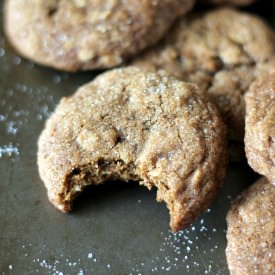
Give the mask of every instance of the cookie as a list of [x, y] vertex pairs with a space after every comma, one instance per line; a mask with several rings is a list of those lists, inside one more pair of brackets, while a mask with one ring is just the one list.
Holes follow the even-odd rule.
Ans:
[[247, 190], [244, 191], [235, 201], [227, 216], [227, 222], [228, 226], [227, 237], [228, 244], [226, 250], [227, 261], [231, 275], [251, 275], [255, 274], [268, 275], [275, 274], [275, 192], [275, 188], [273, 185], [269, 184], [266, 178], [261, 178]]
[[83, 86], [71, 97], [62, 99], [54, 113], [48, 121], [39, 139], [38, 164], [41, 177], [47, 189], [50, 201], [60, 210], [65, 212], [70, 210], [74, 198], [87, 186], [100, 184], [107, 180], [137, 181], [151, 190], [154, 185], [157, 189], [157, 200], [165, 202], [169, 210], [171, 220], [170, 224], [173, 231], [177, 231], [186, 227], [209, 205], [223, 181], [226, 168], [226, 129], [215, 106], [205, 97], [200, 93], [196, 85], [184, 83], [168, 76], [164, 73], [145, 73], [139, 69], [132, 67], [109, 71], [99, 76], [93, 81]]
[[21, 55], [41, 64], [67, 71], [73, 71], [108, 68], [121, 64], [125, 59], [136, 54], [143, 49], [157, 42], [166, 32], [176, 16], [186, 13], [192, 7], [194, 0], [180, 0], [144, 1], [132, 0], [128, 1], [108, 0], [52, 0], [48, 1], [40, 0], [7, 0], [5, 6], [5, 31], [11, 43]]
[[275, 184], [275, 70], [272, 72], [263, 75], [252, 84], [245, 96], [246, 107], [245, 128], [245, 150], [249, 165], [257, 172], [267, 177], [271, 183]]
[[143, 55], [132, 62], [132, 64], [149, 71], [153, 71], [164, 69], [170, 74], [182, 80], [196, 83], [202, 91], [208, 93], [221, 112], [223, 118], [229, 129], [229, 138], [236, 141], [243, 140], [244, 134], [244, 126], [245, 104], [243, 96], [247, 91], [255, 76], [261, 73], [264, 68], [264, 64], [271, 62], [275, 53], [275, 36], [272, 30], [260, 19], [253, 15], [227, 8], [222, 8], [211, 11], [205, 12], [201, 14], [194, 14], [181, 19], [174, 26], [172, 30], [160, 46], [146, 51]]

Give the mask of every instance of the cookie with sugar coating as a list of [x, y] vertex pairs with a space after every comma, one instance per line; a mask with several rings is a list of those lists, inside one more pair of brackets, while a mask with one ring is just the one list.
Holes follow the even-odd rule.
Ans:
[[227, 216], [227, 222], [228, 226], [227, 235], [227, 242], [228, 240], [226, 251], [227, 260], [230, 272], [231, 275], [251, 275], [255, 274], [268, 275], [275, 274], [275, 190], [275, 186], [271, 185], [266, 178], [262, 177], [255, 183], [246, 190], [241, 193], [234, 202]]
[[74, 199], [86, 186], [101, 184], [108, 180], [136, 181], [150, 189], [154, 186], [157, 188], [157, 201], [165, 201], [170, 213], [170, 224], [173, 231], [177, 231], [186, 227], [191, 223], [209, 206], [225, 177], [227, 156], [226, 149], [226, 129], [215, 106], [199, 91], [196, 85], [182, 82], [163, 73], [146, 73], [139, 69], [131, 67], [110, 71], [98, 76], [95, 80], [79, 88], [77, 92], [71, 97], [62, 99], [52, 116], [48, 120], [39, 140], [38, 147], [38, 163], [40, 175], [47, 189], [50, 201], [60, 210], [66, 212], [70, 210]]
[[135, 55], [143, 49], [157, 42], [166, 32], [176, 17], [185, 13], [191, 9], [194, 0], [163, 0], [159, 1], [143, 0], [130, 0], [126, 1], [110, 0], [34, 0], [5, 0], [4, 27], [6, 35], [11, 43], [21, 55], [41, 64], [67, 71], [74, 71], [109, 68], [119, 65], [129, 57]]
[[239, 141], [243, 141], [245, 120], [245, 109], [244, 94], [248, 91], [249, 87], [257, 76], [269, 70], [269, 66], [275, 66], [275, 35], [272, 29], [262, 20], [254, 15], [228, 8], [220, 8], [196, 14], [190, 14], [182, 18], [173, 26], [171, 31], [162, 43], [156, 47], [145, 51], [144, 54], [133, 60], [132, 64], [148, 71], [152, 71], [165, 70], [170, 74], [184, 81], [193, 82], [197, 84], [203, 92], [207, 93], [216, 105], [221, 113], [224, 120], [228, 127], [230, 140]]
[[245, 150], [249, 165], [257, 172], [267, 177], [271, 183], [275, 184], [275, 66], [270, 69], [274, 71], [267, 73], [256, 79], [245, 96], [246, 109], [245, 126]]

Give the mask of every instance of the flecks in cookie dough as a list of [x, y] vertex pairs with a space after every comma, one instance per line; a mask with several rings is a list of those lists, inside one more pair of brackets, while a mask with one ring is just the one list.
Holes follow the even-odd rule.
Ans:
[[228, 228], [227, 235], [228, 244], [226, 250], [227, 261], [231, 275], [252, 275], [256, 274], [267, 275], [275, 274], [275, 191], [275, 187], [269, 183], [266, 178], [262, 178], [245, 191], [234, 202], [231, 209], [228, 214], [227, 219]]
[[191, 9], [194, 0], [145, 0], [141, 1], [137, 0], [122, 1], [116, 0], [35, 0], [5, 0], [4, 29], [11, 43], [21, 55], [31, 59], [39, 63], [59, 69], [70, 71], [107, 68], [119, 65], [129, 57], [135, 55], [143, 49], [157, 42], [166, 32], [176, 17], [185, 13]]
[[157, 200], [165, 202], [170, 212], [172, 230], [177, 231], [186, 227], [209, 205], [223, 181], [226, 168], [226, 131], [223, 123], [216, 108], [199, 90], [196, 85], [185, 83], [168, 76], [164, 73], [147, 73], [133, 67], [109, 71], [99, 76], [93, 81], [83, 86], [71, 97], [62, 99], [54, 113], [48, 121], [39, 139], [38, 162], [40, 174], [48, 191], [49, 200], [60, 210], [65, 212], [70, 210], [74, 198], [87, 186], [100, 184], [107, 180], [138, 181], [150, 189], [157, 186]]
[[211, 11], [208, 11], [201, 14], [193, 14], [181, 19], [173, 26], [172, 30], [164, 41], [158, 46], [147, 51], [140, 57], [134, 60], [132, 64], [149, 71], [165, 70], [170, 74], [182, 80], [196, 83], [202, 91], [208, 93], [212, 100], [218, 107], [229, 129], [229, 137], [233, 140], [243, 140], [244, 130], [245, 105], [243, 96], [247, 91], [256, 76], [267, 70], [271, 66], [275, 67], [274, 57], [275, 51], [275, 36], [273, 32], [262, 20], [255, 16], [251, 15], [228, 8], [222, 8]]
[[245, 96], [246, 109], [245, 128], [245, 149], [249, 165], [257, 172], [267, 177], [271, 183], [275, 184], [275, 66], [272, 72], [263, 75], [252, 84]]

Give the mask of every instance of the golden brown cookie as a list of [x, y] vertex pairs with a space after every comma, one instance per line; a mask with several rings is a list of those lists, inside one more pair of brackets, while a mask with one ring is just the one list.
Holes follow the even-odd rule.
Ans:
[[246, 107], [245, 128], [245, 149], [249, 165], [257, 172], [267, 177], [271, 183], [275, 184], [275, 66], [272, 72], [263, 75], [254, 82], [245, 96]]
[[187, 227], [209, 205], [223, 181], [226, 168], [226, 134], [225, 127], [214, 105], [200, 93], [196, 85], [182, 82], [170, 77], [163, 73], [146, 73], [133, 67], [109, 71], [99, 76], [93, 81], [83, 86], [72, 96], [68, 98], [63, 98], [51, 118], [47, 121], [46, 126], [39, 139], [38, 162], [40, 174], [48, 191], [49, 200], [60, 210], [65, 212], [70, 210], [74, 198], [87, 186], [101, 184], [107, 180], [116, 179], [124, 181], [134, 180], [151, 189], [154, 185], [157, 189], [157, 200], [165, 202], [170, 212], [172, 230], [176, 231]]
[[140, 1], [136, 0], [123, 1], [115, 0], [35, 0], [6, 0], [4, 17], [5, 31], [11, 43], [21, 55], [48, 66], [68, 71], [108, 68], [121, 64], [125, 59], [136, 54], [143, 49], [157, 42], [165, 33], [177, 16], [185, 13], [192, 8], [194, 0], [159, 0], [155, 1], [147, 0]]
[[266, 275], [271, 275], [275, 274], [275, 188], [273, 185], [269, 184], [266, 178], [261, 178], [247, 190], [244, 191], [235, 201], [227, 216], [227, 222], [228, 226], [227, 237], [228, 244], [226, 250], [227, 261], [231, 275], [253, 275], [257, 274]]
[[148, 50], [140, 57], [133, 61], [133, 64], [149, 71], [153, 71], [164, 69], [170, 74], [182, 80], [196, 83], [202, 91], [207, 92], [218, 107], [225, 121], [229, 128], [230, 139], [237, 140], [243, 140], [244, 132], [244, 127], [245, 105], [243, 96], [246, 92], [257, 74], [261, 73], [264, 68], [264, 64], [270, 61], [275, 53], [275, 36], [272, 30], [260, 19], [253, 15], [227, 8], [221, 8], [200, 14], [188, 16], [179, 20], [162, 44], [155, 48]]

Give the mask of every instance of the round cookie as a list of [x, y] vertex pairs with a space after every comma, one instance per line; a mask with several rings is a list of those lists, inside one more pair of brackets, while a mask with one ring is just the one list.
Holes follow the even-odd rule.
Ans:
[[42, 64], [63, 70], [70, 71], [109, 68], [120, 64], [127, 58], [136, 54], [145, 48], [155, 43], [163, 36], [177, 16], [185, 13], [192, 8], [194, 0], [169, 0], [153, 1], [145, 0], [141, 1], [135, 0], [126, 1], [112, 0], [40, 0], [6, 0], [5, 5], [4, 19], [5, 31], [11, 43], [21, 55]]
[[228, 8], [221, 8], [200, 14], [194, 14], [181, 19], [176, 23], [167, 37], [158, 47], [148, 50], [140, 57], [133, 61], [133, 65], [137, 66], [149, 71], [153, 71], [164, 69], [170, 74], [182, 80], [197, 83], [201, 90], [209, 94], [214, 103], [217, 105], [229, 129], [229, 136], [231, 140], [243, 140], [244, 132], [244, 127], [245, 105], [243, 96], [247, 91], [255, 76], [261, 73], [264, 68], [263, 64], [270, 62], [275, 53], [275, 36], [272, 30], [261, 20], [255, 16]]
[[70, 210], [74, 198], [88, 185], [102, 183], [107, 180], [114, 179], [125, 181], [134, 180], [151, 189], [154, 185], [157, 189], [157, 200], [165, 202], [169, 210], [171, 220], [170, 224], [173, 231], [177, 231], [186, 227], [209, 205], [223, 181], [226, 168], [226, 132], [225, 127], [214, 105], [200, 93], [196, 85], [184, 83], [168, 76], [164, 73], [145, 73], [139, 69], [132, 67], [109, 71], [99, 76], [93, 81], [83, 86], [71, 97], [62, 99], [55, 112], [47, 122], [44, 130], [39, 138], [38, 149], [38, 163], [40, 174], [48, 191], [49, 200], [60, 210], [65, 212]]
[[261, 178], [247, 190], [244, 191], [235, 201], [227, 216], [228, 231], [227, 232], [227, 242], [228, 240], [226, 251], [227, 260], [230, 272], [231, 275], [251, 275], [255, 274], [268, 275], [275, 274], [275, 192], [275, 188], [273, 185], [269, 184], [266, 178]]
[[273, 72], [263, 75], [252, 84], [245, 96], [246, 109], [245, 126], [245, 150], [249, 165], [257, 172], [267, 177], [271, 183], [275, 184], [275, 69]]

